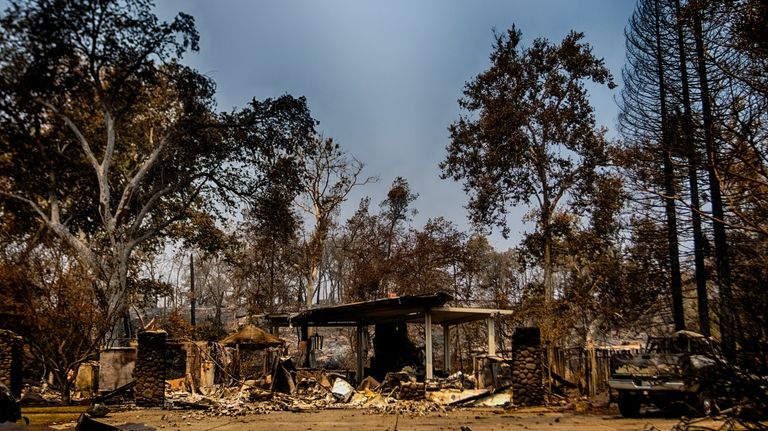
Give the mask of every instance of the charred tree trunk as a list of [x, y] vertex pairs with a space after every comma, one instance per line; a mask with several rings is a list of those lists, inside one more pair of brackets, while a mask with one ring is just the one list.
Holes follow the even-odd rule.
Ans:
[[697, 55], [699, 82], [701, 88], [705, 146], [707, 157], [707, 170], [710, 189], [717, 275], [717, 283], [721, 300], [720, 307], [720, 329], [724, 354], [727, 359], [733, 360], [735, 356], [736, 321], [733, 316], [735, 311], [731, 284], [730, 263], [728, 255], [727, 237], [725, 228], [723, 203], [720, 182], [717, 171], [719, 161], [715, 139], [715, 131], [712, 110], [712, 96], [709, 89], [709, 81], [706, 62], [700, 11], [696, 11], [693, 15], [694, 33]]
[[679, 243], [677, 227], [677, 218], [675, 200], [677, 194], [675, 184], [675, 175], [672, 155], [669, 114], [667, 108], [667, 93], [665, 72], [661, 42], [660, 15], [659, 0], [655, 0], [655, 25], [656, 59], [658, 70], [660, 109], [661, 113], [662, 136], [664, 197], [667, 228], [667, 236], [670, 270], [671, 275], [670, 286], [672, 301], [672, 307], [675, 330], [685, 329], [682, 295], [682, 283], [679, 259]]
[[682, 95], [683, 111], [683, 119], [681, 133], [682, 142], [688, 159], [688, 175], [690, 199], [691, 219], [693, 234], [695, 274], [699, 323], [699, 329], [702, 334], [709, 336], [708, 303], [706, 282], [707, 277], [704, 259], [704, 253], [698, 179], [698, 173], [700, 162], [698, 149], [693, 137], [694, 125], [689, 91], [690, 85], [687, 68], [687, 56], [683, 28], [682, 14], [679, 0], [675, 0], [676, 16], [676, 27]]
[[194, 263], [193, 254], [190, 254], [190, 323], [193, 327], [196, 326], [196, 301], [195, 282]]
[[[552, 214], [550, 202], [546, 189], [544, 193], [541, 222], [543, 232], [544, 248], [543, 252], [544, 288], [544, 298], [545, 304], [550, 304], [554, 299], [553, 274], [553, 267], [552, 246], [553, 242], [551, 225], [552, 221]], [[547, 312], [549, 312], [548, 305], [547, 306]]]

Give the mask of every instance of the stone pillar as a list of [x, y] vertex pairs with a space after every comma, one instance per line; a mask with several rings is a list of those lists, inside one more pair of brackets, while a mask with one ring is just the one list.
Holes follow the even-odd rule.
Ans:
[[134, 387], [136, 403], [139, 406], [162, 407], [164, 403], [164, 396], [166, 369], [166, 348], [167, 334], [164, 330], [157, 331], [143, 331], [138, 334], [138, 349], [136, 363], [134, 370], [135, 387]]
[[20, 399], [22, 382], [22, 338], [11, 331], [0, 329], [0, 382], [9, 388], [13, 396]]
[[543, 405], [544, 397], [542, 373], [542, 354], [539, 328], [531, 327], [522, 327], [515, 330], [512, 339], [512, 400], [515, 405], [522, 406], [528, 406]]
[[21, 397], [21, 352], [22, 338], [10, 331], [4, 329], [0, 329], [0, 382], [9, 388], [13, 396], [17, 398]]

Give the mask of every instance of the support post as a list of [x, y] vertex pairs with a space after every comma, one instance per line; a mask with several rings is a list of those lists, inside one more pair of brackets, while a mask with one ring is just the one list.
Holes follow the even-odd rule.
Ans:
[[488, 343], [488, 356], [495, 356], [496, 354], [495, 326], [495, 323], [493, 317], [488, 317], [486, 321], [487, 321]]
[[450, 326], [447, 324], [443, 324], [444, 353], [444, 370], [446, 374], [451, 375], [451, 357], [450, 334]]
[[427, 309], [425, 312], [425, 356], [426, 379], [433, 379], [433, 368], [432, 335], [432, 319], [431, 310]]
[[365, 359], [365, 336], [364, 331], [367, 331], [367, 326], [362, 325], [358, 324], [357, 327], [357, 338], [356, 361], [356, 383], [360, 383], [363, 379]]
[[307, 323], [302, 323], [300, 329], [299, 335], [299, 339], [298, 366], [301, 368], [308, 368], [311, 366], [310, 361], [309, 331]]

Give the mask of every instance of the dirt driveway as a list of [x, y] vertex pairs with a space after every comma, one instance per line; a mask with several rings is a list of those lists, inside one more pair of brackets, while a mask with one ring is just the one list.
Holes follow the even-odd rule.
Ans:
[[[220, 430], [247, 431], [286, 431], [290, 430], [325, 431], [362, 430], [366, 431], [425, 430], [581, 430], [627, 430], [640, 431], [652, 425], [661, 430], [669, 430], [678, 422], [676, 418], [652, 416], [635, 419], [624, 419], [614, 413], [576, 415], [571, 412], [554, 412], [543, 409], [524, 409], [514, 410], [492, 409], [467, 409], [435, 412], [413, 417], [407, 414], [382, 414], [367, 410], [353, 409], [330, 409], [315, 411], [291, 412], [271, 412], [267, 414], [232, 417], [212, 417], [186, 411], [168, 411], [157, 409], [146, 409], [112, 413], [101, 421], [115, 425], [124, 430], [141, 431], [155, 430], [172, 431], [197, 431]], [[35, 426], [34, 421], [30, 425], [30, 430], [73, 430], [73, 423], [48, 426]]]

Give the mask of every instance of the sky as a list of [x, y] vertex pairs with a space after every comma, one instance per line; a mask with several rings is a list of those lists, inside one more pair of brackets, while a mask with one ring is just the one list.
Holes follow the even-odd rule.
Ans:
[[[378, 182], [355, 189], [339, 216], [342, 222], [352, 215], [362, 196], [370, 196], [373, 206], [382, 201], [396, 176], [405, 177], [418, 197], [414, 205], [418, 212], [411, 225], [420, 229], [429, 218], [445, 217], [463, 230], [470, 230], [465, 206], [469, 200], [460, 183], [440, 179], [439, 163], [445, 158], [449, 137], [447, 127], [461, 115], [457, 101], [466, 82], [488, 68], [494, 30], [504, 31], [514, 24], [522, 31], [525, 46], [540, 36], [557, 43], [572, 30], [583, 32], [595, 55], [603, 58], [619, 84], [625, 55], [623, 30], [635, 6], [634, 0], [365, 0], [157, 0], [156, 14], [167, 21], [180, 11], [194, 15], [201, 37], [199, 53], [188, 53], [183, 61], [217, 82], [217, 99], [220, 110], [244, 106], [253, 96], [260, 99], [288, 94], [306, 97], [314, 118], [319, 121], [318, 131], [326, 137], [333, 137], [345, 150], [365, 164], [364, 174], [381, 178]], [[615, 131], [617, 108], [614, 99], [620, 89], [592, 88], [591, 98], [598, 124]], [[498, 250], [516, 246], [527, 227], [521, 220], [526, 209], [520, 207], [509, 217], [510, 239], [504, 239], [497, 231], [490, 238]]]

